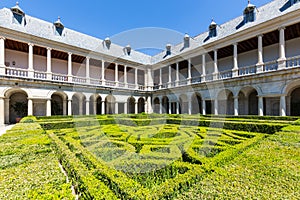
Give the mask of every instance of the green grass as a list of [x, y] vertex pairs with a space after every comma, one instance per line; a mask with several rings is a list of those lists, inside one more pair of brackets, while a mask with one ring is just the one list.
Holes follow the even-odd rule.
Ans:
[[28, 124], [18, 124], [6, 134], [0, 137], [0, 199], [73, 199], [70, 188], [70, 184], [66, 183], [66, 178], [61, 171], [59, 167], [59, 163], [57, 158], [51, 147], [51, 140], [44, 132], [37, 123], [32, 123]]
[[[58, 166], [60, 162], [65, 169], [72, 184], [83, 199], [262, 199], [297, 199], [300, 195], [300, 127], [296, 117], [263, 117], [251, 116], [237, 117], [233, 116], [163, 115], [154, 114], [150, 115], [141, 114], [139, 115], [116, 115], [37, 118], [33, 117], [25, 119], [7, 134], [0, 138], [0, 199], [72, 199], [71, 190]], [[281, 127], [282, 131], [272, 134]], [[222, 129], [222, 123], [227, 129]]]

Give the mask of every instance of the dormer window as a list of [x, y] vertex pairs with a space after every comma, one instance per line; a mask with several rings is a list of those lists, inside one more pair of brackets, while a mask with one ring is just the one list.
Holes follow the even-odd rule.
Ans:
[[300, 2], [300, 0], [289, 0], [291, 1], [291, 5], [295, 4], [299, 2]]
[[17, 1], [16, 6], [12, 7], [11, 10], [13, 14], [13, 22], [15, 23], [22, 24], [24, 20], [25, 16], [25, 12], [19, 7], [19, 3]]
[[55, 33], [56, 35], [60, 35], [61, 36], [63, 32], [64, 28], [64, 26], [61, 21], [60, 18], [61, 17], [58, 17], [57, 21], [53, 23], [55, 27]]
[[254, 22], [255, 20], [255, 12], [256, 6], [250, 3], [250, 0], [248, 2], [248, 3], [247, 7], [245, 9], [243, 15], [244, 13], [244, 22], [246, 23], [250, 22]]
[[217, 25], [214, 21], [213, 19], [209, 27], [209, 36], [210, 38], [218, 36], [217, 35]]

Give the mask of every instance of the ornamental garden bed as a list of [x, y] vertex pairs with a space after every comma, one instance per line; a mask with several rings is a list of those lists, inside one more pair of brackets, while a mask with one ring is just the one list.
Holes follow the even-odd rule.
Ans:
[[[138, 115], [118, 115], [55, 117], [30, 117], [23, 119], [11, 133], [0, 139], [4, 153], [0, 154], [0, 159], [5, 160], [0, 167], [1, 174], [8, 169], [28, 170], [23, 164], [33, 163], [38, 166], [47, 156], [49, 165], [56, 166], [55, 170], [42, 169], [54, 176], [45, 181], [50, 187], [43, 190], [41, 186], [33, 190], [21, 190], [24, 195], [31, 197], [40, 193], [47, 195], [62, 198], [71, 196], [70, 184], [74, 187], [75, 192], [83, 199], [162, 199], [185, 198], [184, 195], [195, 188], [199, 188], [199, 183], [230, 165], [238, 158], [243, 156], [282, 129], [293, 128], [298, 131], [296, 117], [259, 117], [249, 116], [244, 118], [231, 116], [218, 116], [152, 115], [140, 114]], [[63, 174], [57, 168], [59, 162], [67, 174], [70, 183], [65, 182]], [[18, 194], [11, 196], [7, 193], [2, 197], [25, 197]], [[8, 145], [5, 141], [9, 141], [16, 137], [15, 141]], [[60, 180], [53, 186], [52, 179]], [[238, 198], [229, 194], [228, 198]], [[20, 149], [18, 143], [22, 144]], [[5, 146], [10, 146], [11, 150]]]

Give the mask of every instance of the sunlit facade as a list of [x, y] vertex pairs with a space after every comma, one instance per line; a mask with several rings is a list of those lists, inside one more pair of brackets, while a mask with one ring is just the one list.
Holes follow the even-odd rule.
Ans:
[[[300, 73], [299, 69], [300, 59], [300, 2], [292, 0], [275, 0], [259, 8], [249, 3], [239, 17], [221, 25], [214, 21], [208, 26], [208, 31], [192, 38], [186, 34], [183, 38], [183, 42], [175, 46], [167, 45], [165, 51], [154, 56], [150, 56], [133, 50], [128, 46], [122, 47], [115, 44], [108, 38], [101, 40], [66, 28], [59, 19], [53, 23], [43, 21], [29, 16], [17, 5], [11, 8], [0, 9], [0, 124], [14, 123], [18, 117], [26, 115], [44, 116], [59, 115], [80, 115], [134, 113], [183, 113], [190, 114], [269, 115], [279, 116], [294, 115], [300, 115]], [[26, 107], [23, 113], [18, 112], [16, 108], [17, 102]]]

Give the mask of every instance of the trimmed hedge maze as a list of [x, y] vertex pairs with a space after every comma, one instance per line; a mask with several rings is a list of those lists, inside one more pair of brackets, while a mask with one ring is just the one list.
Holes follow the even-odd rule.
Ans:
[[96, 116], [37, 118], [28, 118], [28, 122], [37, 121], [53, 141], [55, 151], [60, 162], [67, 173], [76, 192], [83, 199], [173, 199], [179, 194], [189, 189], [196, 183], [204, 179], [215, 171], [215, 169], [223, 166], [270, 135], [295, 122], [296, 118], [282, 117], [270, 117], [266, 118], [258, 117], [209, 116], [165, 115], [152, 115], [141, 114], [137, 115], [114, 115]]

